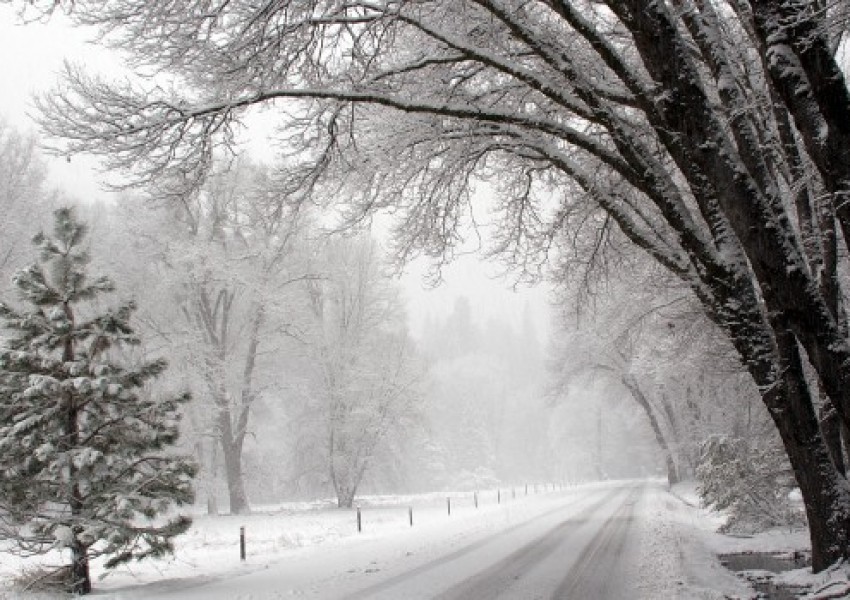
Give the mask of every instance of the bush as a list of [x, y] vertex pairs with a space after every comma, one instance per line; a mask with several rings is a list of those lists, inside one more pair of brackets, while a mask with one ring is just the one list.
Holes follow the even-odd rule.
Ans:
[[800, 525], [805, 524], [805, 515], [789, 500], [789, 495], [796, 486], [787, 458], [777, 444], [763, 439], [746, 440], [727, 436], [712, 436], [702, 445], [696, 473], [703, 505], [726, 512], [728, 519], [720, 531], [728, 532], [751, 533], [779, 526]]

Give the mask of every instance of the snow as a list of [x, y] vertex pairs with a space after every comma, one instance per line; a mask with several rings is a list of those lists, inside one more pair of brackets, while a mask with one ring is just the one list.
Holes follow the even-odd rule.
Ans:
[[[497, 561], [521, 548], [532, 538], [572, 514], [577, 524], [603, 493], [625, 486], [624, 482], [606, 482], [571, 487], [524, 496], [524, 489], [502, 490], [500, 504], [496, 504], [496, 491], [479, 492], [479, 509], [474, 506], [472, 493], [452, 493], [452, 515], [447, 516], [446, 494], [368, 497], [361, 501], [363, 532], [357, 533], [355, 510], [335, 509], [327, 503], [292, 503], [258, 509], [249, 516], [197, 516], [190, 532], [176, 540], [176, 556], [163, 560], [148, 560], [115, 570], [106, 577], [99, 561], [93, 565], [95, 597], [112, 600], [153, 599], [207, 600], [228, 599], [256, 600], [302, 595], [314, 598], [341, 598], [355, 590], [379, 590], [410, 578], [412, 584], [425, 586], [433, 574], [422, 566], [442, 559], [447, 566], [439, 572], [446, 585], [453, 585], [472, 573], [488, 568], [484, 561]], [[649, 600], [751, 598], [754, 594], [742, 580], [721, 566], [716, 554], [756, 549], [798, 549], [806, 544], [803, 532], [775, 532], [759, 538], [730, 538], [715, 532], [723, 517], [699, 506], [692, 486], [678, 486], [671, 492], [658, 481], [650, 483], [632, 510], [633, 524], [618, 563], [618, 579], [631, 583], [630, 598]], [[16, 577], [26, 563], [1, 554], [0, 581]], [[562, 557], [572, 543], [581, 555], [588, 533], [576, 529], [566, 546], [557, 548]], [[247, 561], [239, 561], [239, 528], [246, 529]], [[31, 599], [28, 595], [0, 592], [0, 600]], [[843, 574], [819, 580], [818, 586], [835, 586]], [[563, 568], [563, 564], [545, 566], [542, 562], [531, 570]], [[470, 552], [469, 547], [487, 543], [486, 552]], [[811, 575], [790, 574], [812, 585]], [[408, 509], [414, 507], [414, 527], [409, 526]], [[390, 590], [373, 597], [392, 597]]]
[[74, 542], [74, 536], [72, 530], [66, 526], [58, 526], [52, 531], [58, 545], [62, 547], [70, 547]]

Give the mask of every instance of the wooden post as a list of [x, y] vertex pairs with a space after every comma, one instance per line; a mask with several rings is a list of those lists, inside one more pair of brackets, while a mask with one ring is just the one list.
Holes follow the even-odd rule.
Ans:
[[525, 484], [525, 494], [527, 497], [528, 493], [528, 484]]
[[477, 510], [478, 507], [478, 495], [477, 491], [475, 492], [474, 493], [474, 505]]
[[447, 510], [448, 516], [451, 516], [451, 501], [450, 497], [447, 497]]
[[362, 532], [362, 522], [361, 509], [358, 505], [357, 510], [357, 527], [358, 533]]
[[501, 489], [497, 490], [497, 504], [500, 504], [501, 502], [501, 494], [500, 490]]
[[512, 499], [515, 499], [516, 497], [516, 493], [515, 488], [512, 488]]
[[241, 561], [246, 561], [246, 546], [245, 531], [245, 527], [241, 525], [240, 530], [240, 557]]
[[409, 521], [410, 527], [413, 527], [413, 522], [414, 524], [413, 517], [413, 506], [409, 507]]

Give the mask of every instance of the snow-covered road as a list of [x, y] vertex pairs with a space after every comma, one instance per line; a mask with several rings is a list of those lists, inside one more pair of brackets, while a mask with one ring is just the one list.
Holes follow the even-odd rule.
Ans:
[[[717, 515], [698, 507], [689, 488], [671, 491], [660, 481], [609, 481], [541, 491], [535, 486], [527, 493], [516, 488], [499, 496], [495, 490], [478, 493], [479, 503], [474, 503], [472, 494], [453, 493], [452, 512], [447, 516], [445, 495], [363, 497], [363, 532], [356, 531], [353, 511], [292, 506], [266, 507], [246, 516], [198, 516], [191, 532], [179, 538], [175, 556], [121, 567], [102, 580], [97, 576], [93, 597], [102, 600], [261, 600], [302, 598], [312, 600], [412, 600], [421, 599], [468, 600], [562, 598], [589, 600], [713, 600], [754, 597], [750, 590], [720, 565], [715, 550]], [[0, 555], [0, 582], [24, 568], [24, 562], [8, 563], [8, 556]], [[242, 525], [248, 532], [248, 561], [239, 562], [236, 534]], [[30, 599], [27, 595], [4, 590], [0, 584], [0, 600]], [[415, 527], [408, 523], [408, 507], [415, 507]], [[101, 564], [95, 563], [95, 576], [105, 573]]]
[[[679, 597], [675, 591], [661, 596], [655, 595], [661, 587], [649, 585], [640, 559], [647, 525], [641, 520], [660, 499], [670, 499], [657, 485], [631, 482], [588, 489], [551, 498], [531, 512], [521, 507], [503, 507], [498, 525], [469, 530], [433, 530], [420, 535], [403, 535], [361, 540], [248, 569], [247, 573], [150, 585], [109, 593], [110, 598], [154, 598], [162, 600], [251, 600], [291, 598], [373, 600], [553, 598], [610, 599]], [[664, 564], [664, 571], [652, 574], [657, 579], [675, 579], [680, 573], [681, 565]], [[642, 590], [654, 590], [647, 596]]]
[[592, 598], [600, 600], [613, 600], [627, 597], [628, 582], [617, 576], [625, 558], [623, 551], [628, 536], [631, 512], [643, 488], [639, 487], [596, 492], [578, 507], [571, 504], [558, 508], [526, 523], [491, 536], [413, 570], [349, 595], [358, 599], [427, 598], [454, 600], [476, 598]]

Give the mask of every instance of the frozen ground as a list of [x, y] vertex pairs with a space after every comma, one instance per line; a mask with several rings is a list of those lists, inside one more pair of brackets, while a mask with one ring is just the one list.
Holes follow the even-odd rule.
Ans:
[[[192, 531], [178, 540], [175, 558], [144, 562], [111, 572], [105, 579], [100, 565], [94, 565], [96, 599], [227, 599], [256, 600], [276, 598], [473, 598], [481, 596], [488, 585], [506, 586], [487, 595], [508, 598], [552, 597], [553, 590], [584, 594], [603, 592], [577, 592], [584, 583], [564, 573], [571, 570], [599, 580], [606, 597], [654, 600], [750, 598], [754, 593], [719, 564], [716, 553], [748, 550], [760, 545], [774, 549], [795, 549], [806, 546], [802, 534], [777, 533], [761, 539], [731, 540], [714, 533], [720, 517], [697, 506], [692, 488], [682, 487], [671, 493], [660, 483], [608, 482], [537, 493], [502, 489], [500, 504], [496, 504], [496, 491], [480, 492], [478, 509], [474, 507], [472, 494], [452, 494], [452, 515], [447, 514], [446, 495], [365, 498], [362, 502], [363, 533], [356, 532], [356, 512], [312, 505], [287, 505], [267, 508], [249, 516], [197, 517]], [[0, 581], [13, 579], [23, 566], [17, 559], [1, 554]], [[246, 528], [248, 559], [243, 563], [239, 561], [238, 538], [240, 525]], [[0, 591], [2, 600], [32, 597], [11, 591]], [[414, 527], [408, 521], [410, 505], [414, 508]], [[561, 577], [547, 588], [555, 572]]]

